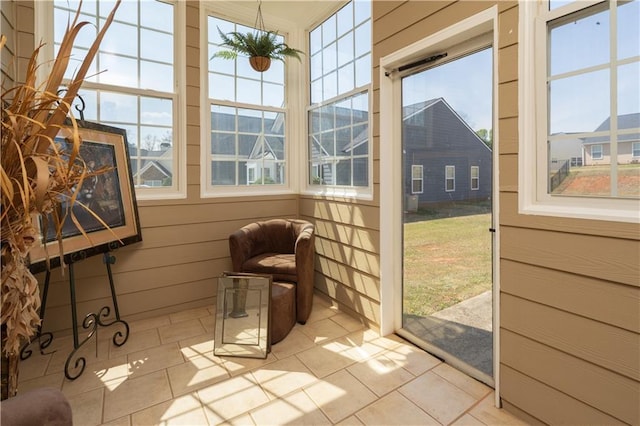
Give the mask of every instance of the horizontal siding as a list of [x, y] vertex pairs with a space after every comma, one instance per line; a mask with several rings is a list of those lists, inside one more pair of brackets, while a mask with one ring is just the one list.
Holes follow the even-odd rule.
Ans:
[[636, 381], [640, 375], [640, 334], [615, 327], [587, 318], [571, 314], [567, 312], [502, 293], [501, 298], [501, 317], [503, 329], [525, 336], [530, 339], [562, 351], [582, 360], [604, 367]]
[[379, 63], [380, 58], [446, 28], [462, 19], [480, 12], [492, 6], [494, 2], [484, 1], [430, 1], [426, 2], [416, 1], [409, 1], [385, 15], [375, 20], [374, 40], [375, 48], [373, 54], [373, 64]]
[[554, 389], [542, 382], [521, 373], [503, 364], [501, 370], [501, 395], [517, 408], [529, 414], [535, 413], [536, 418], [547, 424], [590, 425], [623, 425], [623, 422], [605, 413], [568, 395]]
[[334, 259], [321, 255], [316, 256], [316, 270], [319, 271], [328, 278], [341, 283], [348, 283], [349, 287], [367, 297], [379, 302], [380, 294], [380, 287], [378, 278], [372, 275], [366, 274], [351, 266], [339, 262]]
[[[502, 292], [598, 321], [634, 332], [640, 332], [640, 288], [626, 285], [621, 285], [592, 278], [530, 265], [522, 264], [508, 260], [502, 260], [500, 268], [500, 273], [502, 280]], [[582, 297], [575, 297], [578, 293]]]
[[360, 293], [352, 289], [345, 283], [333, 280], [319, 272], [316, 272], [315, 281], [316, 289], [328, 297], [333, 302], [337, 304], [341, 310], [352, 313], [353, 315], [362, 319], [363, 323], [370, 327], [375, 328], [379, 327], [380, 321], [380, 304], [376, 301], [365, 297]]
[[571, 395], [585, 404], [595, 407], [611, 416], [631, 424], [638, 424], [640, 420], [638, 402], [640, 398], [640, 386], [636, 381], [615, 373], [610, 370], [586, 361], [577, 360], [571, 355], [505, 330], [501, 335], [503, 349], [500, 354], [502, 363], [508, 366], [517, 365], [520, 372], [530, 377], [534, 377], [548, 386], [565, 394]]
[[625, 284], [635, 286], [640, 286], [640, 261], [640, 245], [638, 241], [550, 231], [531, 229], [504, 227], [501, 234], [501, 243], [502, 257], [507, 259], [548, 268]]
[[315, 197], [302, 197], [300, 201], [300, 217], [315, 224], [316, 238], [316, 270], [315, 285], [317, 290], [329, 298], [341, 308], [360, 316], [364, 322], [375, 327], [379, 325], [379, 207], [372, 205], [341, 201]]

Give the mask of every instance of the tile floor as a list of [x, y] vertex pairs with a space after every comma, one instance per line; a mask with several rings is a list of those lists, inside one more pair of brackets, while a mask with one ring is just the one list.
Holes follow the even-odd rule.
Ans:
[[72, 382], [64, 378], [64, 364], [73, 345], [71, 336], [56, 338], [43, 356], [37, 352], [21, 363], [19, 392], [44, 385], [62, 389], [72, 406], [75, 425], [203, 425], [228, 424], [269, 425], [273, 424], [406, 425], [470, 425], [523, 424], [518, 419], [493, 406], [493, 390], [456, 370], [396, 336], [381, 337], [316, 296], [312, 315], [306, 325], [296, 325], [287, 338], [275, 345], [266, 360], [228, 357], [224, 358], [213, 356], [214, 308], [201, 308], [130, 323], [130, 336], [125, 345], [116, 348], [110, 340], [115, 330], [100, 328], [97, 338], [82, 346], [80, 352], [87, 362], [84, 373]]

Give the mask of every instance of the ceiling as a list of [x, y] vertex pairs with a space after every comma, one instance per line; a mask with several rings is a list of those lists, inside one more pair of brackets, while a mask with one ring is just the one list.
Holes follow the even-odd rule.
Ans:
[[[348, 2], [343, 0], [293, 0], [289, 1], [277, 0], [262, 0], [262, 13], [267, 29], [276, 29], [283, 33], [295, 29], [307, 29], [319, 23]], [[252, 24], [256, 21], [258, 0], [210, 0], [203, 3], [212, 9], [227, 17]]]

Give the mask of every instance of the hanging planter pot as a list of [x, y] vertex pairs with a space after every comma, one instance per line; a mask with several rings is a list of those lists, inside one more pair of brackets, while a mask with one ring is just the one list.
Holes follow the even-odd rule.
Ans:
[[254, 26], [255, 30], [247, 33], [234, 32], [224, 33], [218, 28], [218, 30], [221, 40], [220, 46], [222, 49], [212, 55], [211, 59], [216, 57], [234, 60], [240, 55], [245, 55], [249, 57], [250, 64], [253, 69], [259, 72], [263, 72], [269, 69], [272, 60], [279, 60], [284, 62], [285, 58], [289, 57], [293, 57], [300, 60], [300, 55], [304, 53], [297, 49], [289, 47], [278, 34], [278, 31], [266, 31], [261, 10], [261, 0], [258, 0], [258, 7], [256, 19]]
[[251, 66], [255, 71], [262, 72], [267, 71], [270, 67], [271, 63], [271, 59], [269, 57], [261, 56], [254, 56], [249, 58], [249, 61]]

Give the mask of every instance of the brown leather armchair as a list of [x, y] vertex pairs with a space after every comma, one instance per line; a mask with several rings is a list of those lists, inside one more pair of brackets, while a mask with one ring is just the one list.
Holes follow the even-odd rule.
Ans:
[[249, 224], [236, 231], [229, 236], [229, 246], [234, 272], [241, 272], [273, 275], [273, 281], [284, 281], [295, 283], [296, 311], [296, 321], [304, 325], [311, 314], [314, 288], [314, 225], [307, 221], [290, 219], [274, 219]]

